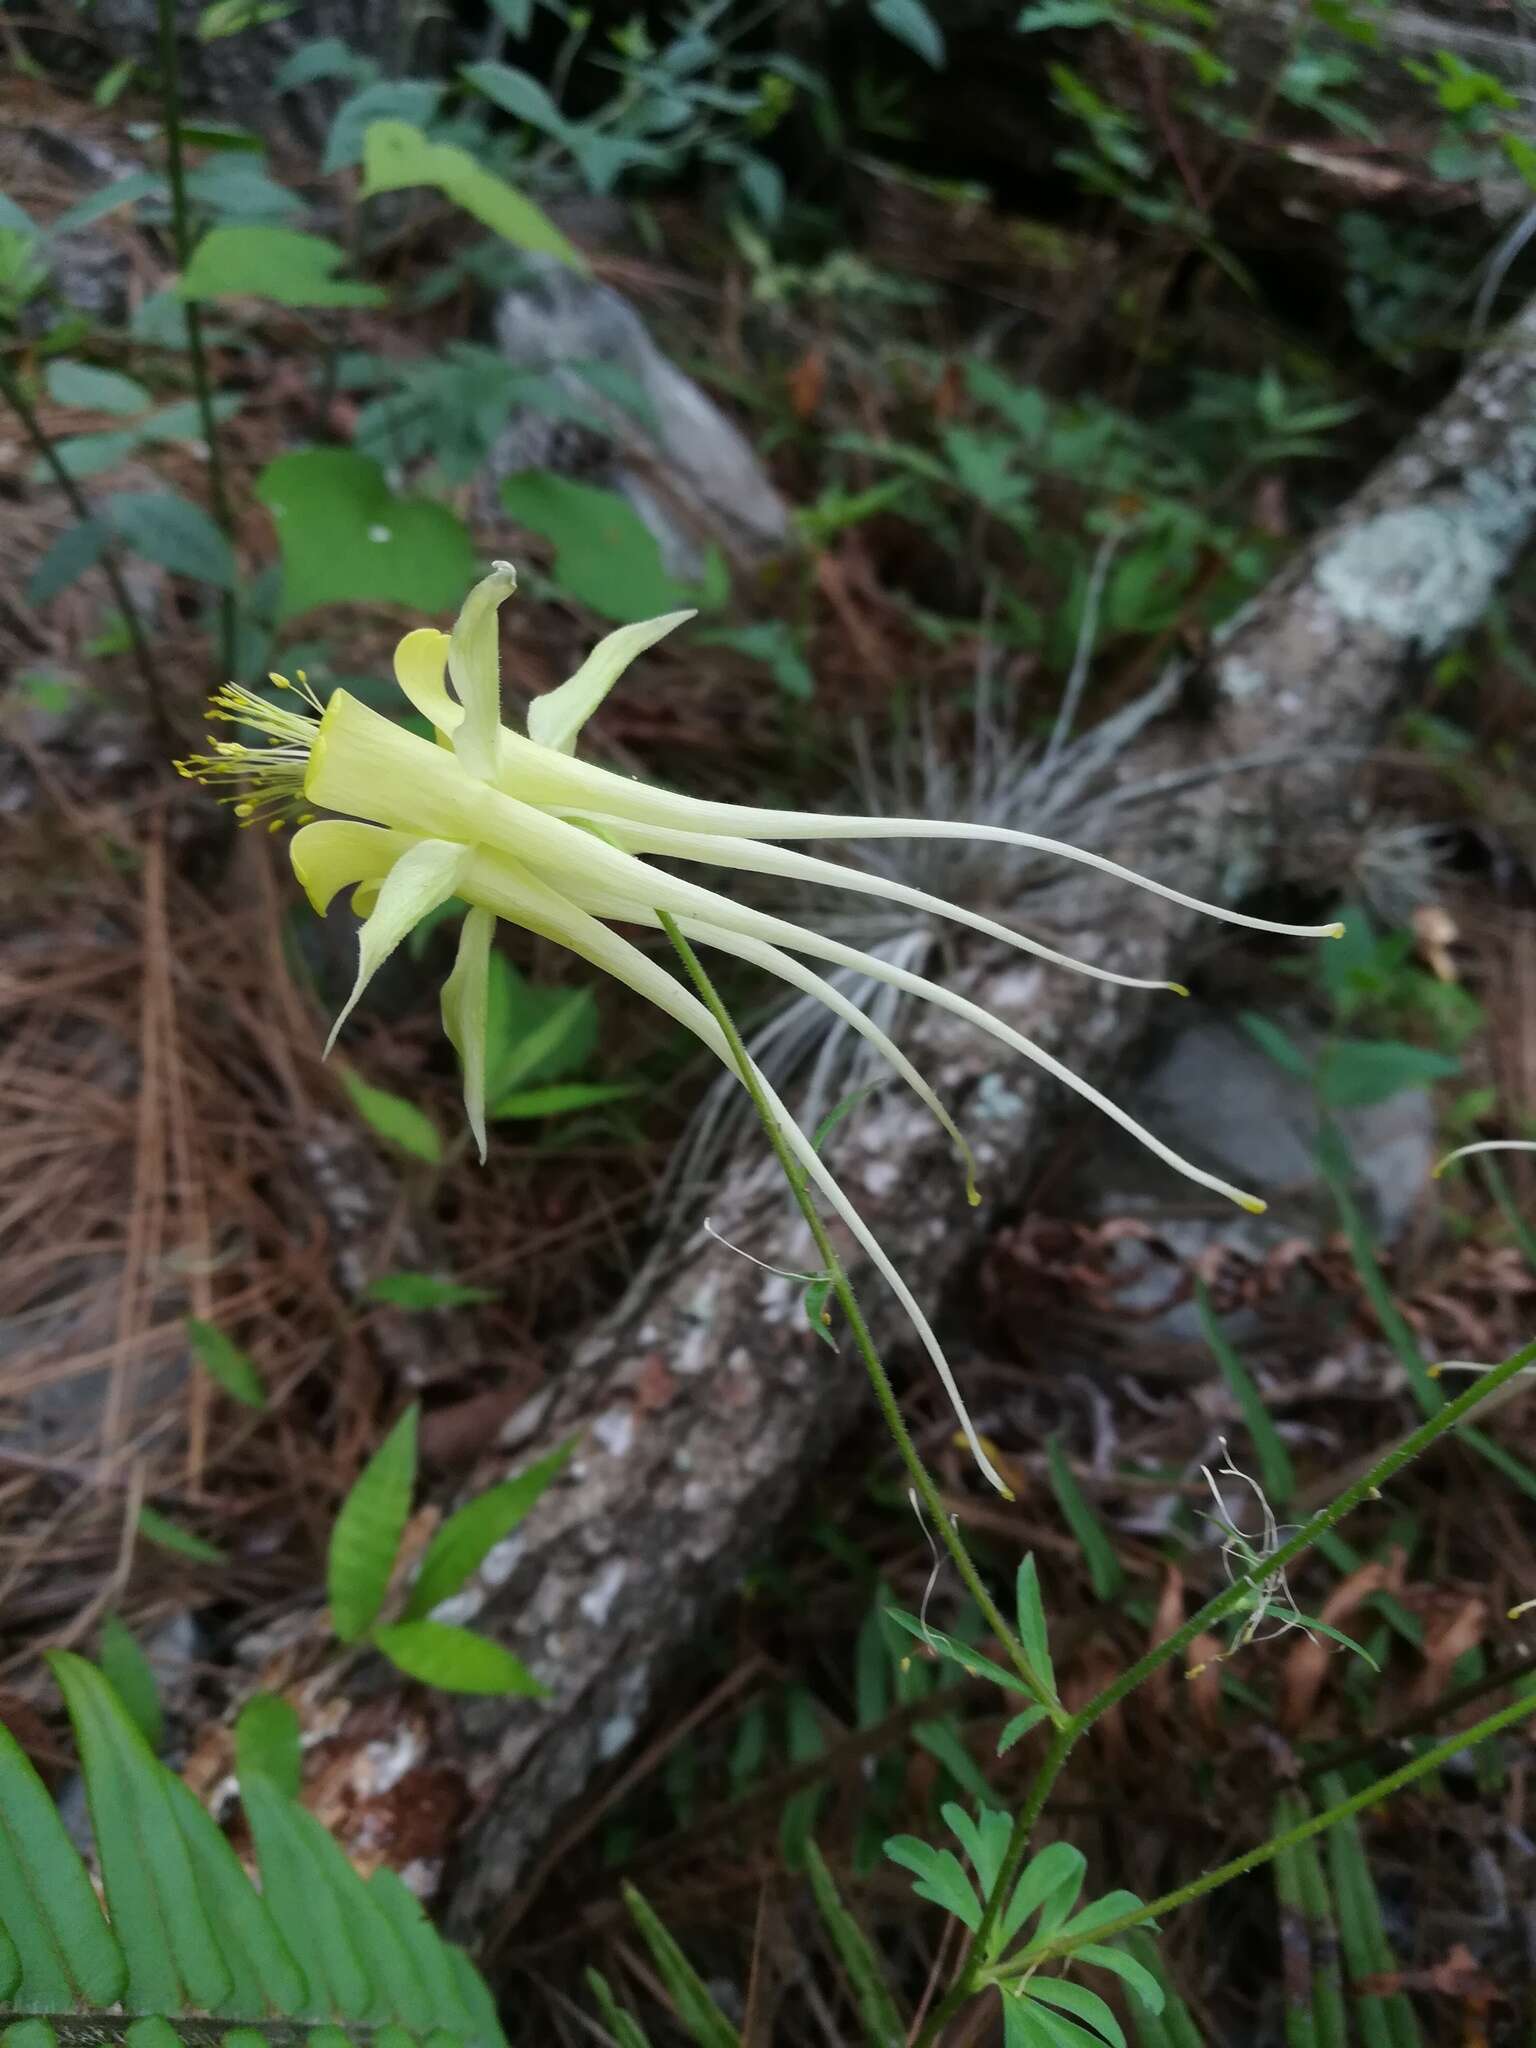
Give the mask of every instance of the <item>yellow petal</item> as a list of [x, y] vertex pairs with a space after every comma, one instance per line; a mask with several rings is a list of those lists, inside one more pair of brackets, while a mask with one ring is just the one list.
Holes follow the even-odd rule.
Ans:
[[465, 715], [454, 734], [456, 751], [463, 766], [479, 780], [489, 781], [496, 770], [501, 719], [499, 652], [497, 615], [500, 604], [516, 590], [516, 574], [510, 563], [498, 562], [467, 596], [451, 634], [448, 657], [449, 674]]
[[413, 837], [468, 841], [480, 836], [479, 815], [487, 791], [467, 773], [458, 757], [373, 711], [342, 688], [332, 693], [311, 749], [304, 785], [305, 801], [314, 809], [342, 813], [407, 832]]
[[482, 1165], [488, 1153], [485, 1116], [489, 965], [490, 951], [496, 920], [493, 911], [477, 906], [468, 910], [463, 923], [455, 965], [443, 987], [441, 999], [443, 1026], [459, 1057], [462, 1066], [466, 1112]]
[[359, 931], [359, 967], [353, 989], [332, 1028], [325, 1049], [328, 1055], [343, 1025], [374, 974], [418, 922], [453, 896], [470, 850], [455, 842], [427, 839], [412, 844], [391, 867], [380, 888], [377, 905]]
[[536, 698], [528, 709], [528, 734], [535, 743], [569, 755], [583, 726], [630, 663], [668, 633], [697, 614], [692, 610], [682, 610], [618, 628], [598, 643], [581, 667], [559, 687]]
[[289, 851], [294, 873], [318, 915], [324, 915], [337, 892], [351, 883], [377, 883], [412, 842], [409, 836], [373, 825], [347, 820], [321, 820], [302, 827], [293, 835]]
[[435, 628], [419, 628], [405, 635], [396, 648], [394, 658], [396, 680], [413, 707], [441, 733], [452, 734], [464, 720], [464, 707], [445, 688], [450, 639], [448, 635]]

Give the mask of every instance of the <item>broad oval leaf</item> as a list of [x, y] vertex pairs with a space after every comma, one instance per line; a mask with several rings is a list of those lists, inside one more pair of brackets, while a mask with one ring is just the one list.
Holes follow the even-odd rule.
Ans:
[[491, 1549], [517, 1526], [568, 1462], [579, 1439], [573, 1438], [514, 1478], [487, 1490], [447, 1519], [432, 1538], [407, 1601], [405, 1619], [421, 1619], [459, 1590], [479, 1567]]
[[279, 456], [261, 472], [255, 493], [273, 515], [283, 562], [283, 616], [288, 619], [324, 603], [374, 601], [395, 604], [429, 614], [454, 609], [479, 573], [478, 559], [465, 524], [448, 508], [422, 498], [396, 498], [381, 467], [366, 457], [346, 449], [310, 448]]
[[470, 1694], [548, 1697], [548, 1692], [515, 1656], [489, 1638], [470, 1630], [419, 1618], [377, 1629], [372, 1638], [378, 1648], [406, 1675], [442, 1690]]
[[341, 246], [328, 238], [278, 226], [248, 223], [212, 227], [197, 245], [177, 290], [183, 299], [204, 300], [226, 297], [262, 297], [293, 307], [370, 307], [385, 304], [388, 295], [376, 286], [338, 279], [333, 273], [347, 258]]
[[205, 511], [175, 492], [117, 492], [104, 499], [102, 508], [112, 532], [122, 544], [173, 573], [201, 580], [223, 591], [235, 588], [236, 568], [228, 540]]

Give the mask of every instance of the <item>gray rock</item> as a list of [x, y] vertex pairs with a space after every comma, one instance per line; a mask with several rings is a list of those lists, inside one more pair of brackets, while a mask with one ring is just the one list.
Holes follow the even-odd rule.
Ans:
[[[699, 576], [706, 542], [717, 539], [728, 554], [750, 566], [784, 548], [789, 534], [788, 512], [747, 441], [707, 394], [661, 352], [636, 310], [616, 291], [550, 259], [534, 263], [527, 282], [502, 293], [495, 310], [495, 337], [502, 354], [519, 369], [556, 372], [563, 387], [601, 422], [603, 445], [594, 451], [588, 436], [585, 471], [625, 494], [657, 539], [669, 573], [687, 581]], [[562, 466], [559, 429], [532, 415], [511, 430], [491, 457], [492, 482], [526, 468]], [[645, 419], [595, 389], [571, 364], [594, 363], [625, 374], [648, 409]]]
[[[1092, 1165], [1092, 1210], [1100, 1216], [1132, 1216], [1154, 1224], [1159, 1238], [1175, 1256], [1188, 1261], [1217, 1245], [1259, 1260], [1280, 1243], [1301, 1236], [1322, 1240], [1338, 1229], [1337, 1212], [1316, 1164], [1317, 1114], [1311, 1089], [1270, 1060], [1235, 1019], [1216, 1015], [1195, 1020], [1167, 1040], [1137, 1084], [1119, 1097], [1131, 1115], [1191, 1162], [1261, 1196], [1270, 1206], [1263, 1216], [1250, 1216], [1189, 1186], [1126, 1134], [1114, 1129], [1097, 1145]], [[1376, 1105], [1342, 1112], [1335, 1118], [1355, 1163], [1357, 1195], [1376, 1242], [1388, 1246], [1401, 1234], [1427, 1184], [1435, 1155], [1434, 1111], [1426, 1093], [1409, 1090]], [[1169, 1337], [1196, 1338], [1200, 1330], [1192, 1305], [1185, 1302], [1158, 1320], [1158, 1330]], [[1149, 1306], [1166, 1294], [1166, 1275], [1148, 1274], [1143, 1304], [1132, 1287], [1119, 1298], [1126, 1308]], [[1274, 1019], [1303, 1050], [1316, 1045], [1318, 1037], [1305, 1020], [1286, 1015]]]

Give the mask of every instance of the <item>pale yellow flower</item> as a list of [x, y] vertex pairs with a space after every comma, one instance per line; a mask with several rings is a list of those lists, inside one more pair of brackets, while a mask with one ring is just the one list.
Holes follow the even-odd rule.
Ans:
[[[1205, 904], [1097, 855], [1027, 832], [918, 818], [888, 819], [773, 810], [698, 799], [645, 784], [574, 756], [579, 731], [632, 660], [693, 615], [677, 612], [610, 632], [571, 678], [531, 704], [525, 736], [502, 726], [496, 610], [516, 587], [512, 567], [499, 562], [468, 598], [450, 635], [429, 627], [408, 633], [396, 649], [395, 673], [406, 698], [434, 726], [437, 743], [415, 736], [339, 689], [322, 708], [300, 680], [305, 707], [282, 711], [232, 684], [214, 698], [214, 716], [265, 732], [269, 747], [217, 742], [214, 755], [179, 764], [186, 774], [248, 788], [237, 808], [249, 819], [300, 819], [290, 850], [294, 870], [318, 913], [348, 884], [362, 922], [358, 975], [330, 1043], [380, 966], [420, 920], [455, 896], [467, 903], [456, 962], [442, 990], [443, 1023], [462, 1061], [467, 1117], [484, 1160], [488, 962], [499, 917], [559, 944], [656, 1004], [735, 1071], [730, 1047], [707, 1008], [681, 979], [612, 928], [610, 922], [658, 928], [665, 911], [691, 941], [752, 963], [819, 999], [872, 1044], [952, 1137], [975, 1195], [970, 1150], [936, 1094], [886, 1034], [797, 955], [863, 972], [963, 1018], [1075, 1089], [1186, 1177], [1258, 1212], [1264, 1204], [1174, 1153], [1111, 1100], [981, 1005], [934, 981], [651, 865], [647, 855], [846, 888], [948, 918], [1042, 959], [1123, 986], [1169, 988], [1075, 960], [981, 915], [908, 886], [769, 842], [842, 838], [977, 838], [1058, 854], [1228, 922], [1287, 936], [1328, 936], [1341, 928], [1276, 924]], [[894, 1265], [782, 1101], [764, 1079], [763, 1093], [795, 1158], [892, 1288], [941, 1376], [977, 1461], [995, 1487], [1007, 1491], [977, 1438], [937, 1338]]]

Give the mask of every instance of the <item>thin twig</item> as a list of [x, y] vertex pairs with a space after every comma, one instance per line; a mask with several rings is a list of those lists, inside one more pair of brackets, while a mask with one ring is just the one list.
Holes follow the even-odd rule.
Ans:
[[[175, 750], [176, 740], [163, 702], [161, 682], [143, 625], [118, 563], [115, 540], [108, 536], [97, 564], [108, 582], [124, 622], [136, 668], [143, 683], [156, 730], [169, 752]], [[96, 516], [78, 484], [63, 463], [12, 367], [0, 354], [0, 390], [64, 496], [72, 512], [82, 524], [96, 523]]]
[[[171, 194], [172, 236], [179, 271], [186, 273], [191, 255], [191, 232], [186, 197], [185, 170], [181, 131], [180, 78], [174, 0], [158, 0], [162, 100], [167, 150], [167, 171]], [[210, 506], [215, 520], [226, 539], [233, 544], [235, 531], [225, 480], [199, 306], [189, 299], [184, 305], [190, 365], [203, 438], [207, 451]], [[221, 591], [219, 605], [223, 666], [227, 675], [234, 676], [237, 654], [237, 616], [234, 590]]]

